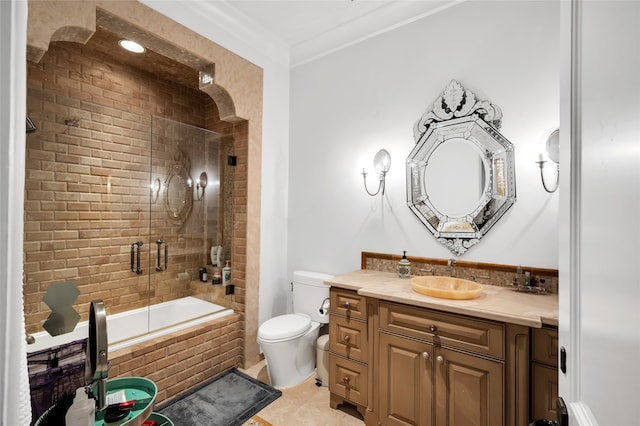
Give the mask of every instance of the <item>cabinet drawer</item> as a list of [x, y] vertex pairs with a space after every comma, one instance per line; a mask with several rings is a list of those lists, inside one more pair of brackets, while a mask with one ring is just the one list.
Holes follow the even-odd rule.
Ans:
[[533, 337], [534, 341], [533, 344], [533, 360], [535, 361], [545, 363], [557, 367], [558, 347], [558, 331], [554, 328], [542, 328], [538, 329], [534, 329]]
[[355, 291], [337, 288], [330, 288], [330, 312], [352, 318], [356, 318], [366, 320], [366, 298], [358, 295]]
[[356, 359], [366, 363], [368, 362], [368, 332], [367, 323], [361, 321], [348, 319], [340, 316], [330, 315], [330, 328], [329, 332], [330, 340], [330, 351], [350, 359]]
[[367, 406], [368, 376], [368, 371], [367, 366], [337, 356], [330, 353], [329, 360], [329, 388], [330, 392], [352, 402], [363, 406]]
[[420, 308], [384, 302], [380, 302], [379, 308], [380, 328], [405, 335], [482, 354], [504, 359], [504, 326], [498, 323], [440, 312], [424, 308]]

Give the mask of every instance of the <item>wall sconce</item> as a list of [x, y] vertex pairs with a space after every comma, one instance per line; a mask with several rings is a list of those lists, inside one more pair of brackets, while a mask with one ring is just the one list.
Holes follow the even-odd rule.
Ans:
[[205, 189], [207, 185], [208, 179], [206, 172], [202, 172], [199, 177], [196, 183], [196, 194], [197, 200], [201, 200], [204, 195]]
[[539, 165], [541, 178], [544, 189], [549, 193], [553, 193], [558, 189], [559, 183], [559, 130], [557, 129], [551, 133], [548, 138], [545, 145], [546, 156], [554, 163], [555, 169], [555, 182], [552, 188], [547, 185], [544, 175], [544, 166], [548, 162], [544, 160], [544, 154], [540, 152], [537, 164]]
[[159, 178], [156, 178], [150, 186], [151, 192], [152, 203], [156, 203], [161, 187], [161, 183]]
[[379, 176], [379, 186], [376, 192], [372, 193], [368, 190], [366, 182], [366, 171], [363, 167], [362, 173], [366, 192], [371, 196], [376, 196], [381, 190], [383, 195], [385, 191], [385, 181], [386, 175], [390, 168], [391, 158], [389, 152], [384, 149], [380, 149], [376, 154], [374, 158], [374, 169]]

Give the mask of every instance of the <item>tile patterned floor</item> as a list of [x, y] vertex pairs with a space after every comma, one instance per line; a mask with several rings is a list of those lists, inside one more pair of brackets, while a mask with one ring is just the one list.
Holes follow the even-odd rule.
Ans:
[[[297, 386], [282, 390], [282, 396], [258, 413], [259, 419], [254, 419], [247, 422], [243, 426], [259, 426], [261, 419], [275, 426], [323, 426], [327, 425], [338, 426], [362, 426], [364, 422], [357, 411], [348, 406], [341, 405], [338, 409], [331, 409], [329, 405], [329, 392], [327, 387], [319, 387], [315, 385], [315, 376]], [[261, 362], [243, 372], [265, 383], [270, 383], [265, 363]]]

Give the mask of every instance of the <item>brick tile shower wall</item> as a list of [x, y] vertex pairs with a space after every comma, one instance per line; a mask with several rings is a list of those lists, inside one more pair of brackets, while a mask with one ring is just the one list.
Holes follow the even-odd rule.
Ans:
[[[179, 85], [127, 65], [91, 47], [56, 41], [39, 64], [28, 63], [28, 112], [39, 129], [27, 137], [25, 197], [25, 317], [28, 333], [38, 332], [51, 311], [41, 300], [50, 285], [70, 280], [79, 287], [81, 293], [75, 307], [85, 321], [90, 300], [103, 299], [109, 314], [132, 309], [194, 293], [209, 295], [215, 294], [214, 289], [194, 285], [199, 267], [208, 263], [208, 250], [215, 241], [224, 241], [234, 264], [234, 282], [240, 290], [233, 307], [238, 312], [245, 310], [242, 297], [246, 248], [246, 218], [242, 218], [243, 205], [237, 205], [238, 200], [246, 206], [246, 193], [236, 181], [233, 188], [222, 187], [220, 199], [207, 194], [204, 201], [194, 201], [191, 215], [183, 227], [171, 223], [165, 214], [162, 190], [155, 204], [149, 205], [149, 171], [163, 183], [166, 171], [179, 155], [173, 130], [164, 131], [161, 125], [155, 125], [153, 145], [154, 161], [149, 165], [151, 115], [157, 115], [183, 123], [230, 133], [239, 138], [222, 144], [220, 150], [203, 150], [196, 131], [181, 130], [180, 141], [192, 140], [185, 155], [190, 162], [192, 178], [197, 178], [202, 169], [213, 172], [219, 167], [246, 185], [246, 124], [231, 124], [220, 122], [215, 104], [202, 92]], [[169, 242], [171, 262], [168, 271], [154, 277], [150, 290], [148, 274], [156, 267], [156, 237]], [[143, 276], [130, 271], [130, 245], [143, 239], [142, 262]], [[227, 153], [236, 151], [239, 166], [232, 171], [224, 170]], [[235, 221], [212, 233], [227, 213]], [[179, 272], [189, 273], [190, 279], [177, 279]], [[149, 236], [149, 220], [155, 233]]]
[[232, 281], [235, 287], [235, 295], [232, 307], [235, 311], [244, 313], [246, 308], [246, 295], [247, 237], [247, 208], [248, 198], [247, 194], [248, 174], [248, 145], [249, 141], [248, 126], [246, 122], [236, 123], [227, 123], [220, 120], [214, 102], [209, 97], [207, 107], [206, 128], [225, 135], [233, 135], [233, 145], [222, 144], [223, 150], [221, 163], [225, 165], [227, 156], [232, 155], [236, 157], [237, 165], [233, 167], [222, 167], [224, 182], [233, 182], [233, 186], [223, 187], [222, 200], [224, 212], [231, 212], [231, 220], [224, 220], [222, 227], [223, 239], [225, 247], [233, 247], [230, 256], [232, 268]]

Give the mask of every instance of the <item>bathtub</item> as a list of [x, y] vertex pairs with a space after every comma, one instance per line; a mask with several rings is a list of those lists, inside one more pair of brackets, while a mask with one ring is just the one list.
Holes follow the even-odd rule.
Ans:
[[[146, 307], [107, 316], [108, 351], [112, 352], [168, 334], [200, 324], [206, 323], [233, 314], [233, 310], [193, 297], [187, 297]], [[35, 339], [34, 343], [27, 345], [27, 352], [31, 353], [88, 337], [88, 321], [78, 323], [73, 332], [68, 333], [57, 336], [51, 336], [45, 331], [32, 334]]]

